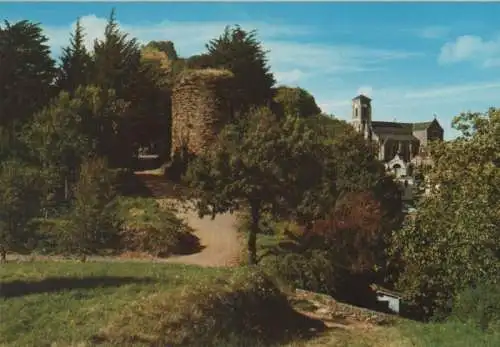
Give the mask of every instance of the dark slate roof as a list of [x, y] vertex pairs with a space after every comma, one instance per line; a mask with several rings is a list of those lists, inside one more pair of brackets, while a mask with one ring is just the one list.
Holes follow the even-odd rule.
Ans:
[[400, 134], [405, 133], [410, 134], [414, 131], [424, 130], [428, 128], [434, 121], [427, 122], [407, 123], [392, 122], [380, 121], [372, 121], [372, 127], [375, 132], [394, 132]]
[[370, 102], [371, 100], [370, 98], [362, 94], [359, 95], [352, 99], [353, 100], [355, 100], [360, 99], [365, 100]]
[[412, 124], [410, 123], [385, 122], [383, 121], [372, 121], [372, 128], [375, 133], [380, 134], [389, 134], [408, 135], [412, 135], [413, 131]]

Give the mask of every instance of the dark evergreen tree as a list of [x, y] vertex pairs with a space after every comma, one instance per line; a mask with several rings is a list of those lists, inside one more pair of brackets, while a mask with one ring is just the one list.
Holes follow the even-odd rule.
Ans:
[[43, 107], [54, 94], [53, 84], [55, 73], [54, 61], [50, 58], [50, 51], [47, 43], [48, 39], [43, 34], [40, 25], [26, 21], [21, 21], [14, 24], [5, 21], [3, 26], [0, 26], [0, 125], [8, 128], [10, 133], [18, 129], [37, 111]]
[[58, 89], [73, 93], [79, 86], [88, 84], [90, 80], [92, 64], [92, 60], [90, 55], [85, 46], [84, 41], [85, 35], [84, 30], [78, 18], [75, 31], [71, 36], [70, 43], [68, 47], [63, 48], [63, 53], [61, 57], [61, 62], [58, 73], [57, 82]]
[[252, 106], [270, 105], [273, 95], [272, 87], [276, 83], [267, 63], [266, 52], [262, 47], [261, 43], [257, 40], [256, 31], [247, 32], [238, 26], [233, 28], [226, 27], [224, 33], [218, 38], [210, 41], [206, 46], [209, 57], [200, 58], [205, 65], [211, 65], [214, 67], [225, 68], [233, 72], [235, 76], [233, 92], [234, 108], [236, 114], [244, 115]]

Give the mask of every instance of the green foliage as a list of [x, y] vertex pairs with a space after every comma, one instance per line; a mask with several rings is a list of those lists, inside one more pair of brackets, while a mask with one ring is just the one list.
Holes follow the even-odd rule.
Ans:
[[28, 248], [28, 243], [32, 236], [29, 226], [31, 219], [37, 216], [40, 211], [40, 190], [39, 190], [41, 178], [37, 169], [15, 159], [11, 159], [0, 164], [0, 254], [3, 260], [5, 260], [5, 251], [18, 251]]
[[484, 331], [499, 331], [500, 327], [500, 283], [485, 283], [479, 283], [476, 287], [466, 289], [454, 298], [451, 314], [451, 318], [474, 326]]
[[496, 280], [500, 271], [500, 250], [498, 241], [500, 228], [500, 172], [494, 163], [498, 155], [500, 146], [500, 114], [498, 110], [491, 109], [486, 115], [466, 114], [457, 119], [461, 129], [476, 129], [463, 137], [444, 143], [435, 143], [432, 149], [432, 156], [435, 163], [428, 176], [431, 194], [423, 198], [418, 206], [416, 216], [408, 219], [404, 228], [394, 233], [392, 239], [391, 255], [394, 261], [402, 267], [399, 279], [399, 287], [428, 312], [436, 311], [447, 312], [450, 308], [448, 302], [452, 297], [470, 286], [487, 279]]
[[315, 134], [312, 128], [299, 118], [290, 116], [281, 121], [266, 107], [252, 110], [251, 115], [238, 123], [227, 126], [220, 135], [218, 142], [190, 165], [186, 178], [193, 188], [197, 189], [198, 208], [201, 215], [213, 215], [227, 211], [237, 210], [242, 206], [249, 206], [251, 219], [248, 248], [251, 264], [256, 262], [255, 242], [260, 218], [265, 211], [271, 213], [275, 216], [295, 214], [297, 218], [310, 220], [326, 212], [335, 200], [336, 194], [334, 180], [334, 173], [330, 165], [331, 147]]
[[91, 57], [85, 46], [85, 36], [84, 29], [81, 25], [79, 18], [76, 23], [75, 31], [71, 36], [70, 43], [68, 47], [63, 48], [62, 56], [60, 57], [61, 63], [58, 70], [56, 84], [59, 89], [71, 93], [75, 92], [78, 87], [89, 84], [93, 66]]
[[323, 293], [334, 293], [335, 289], [337, 274], [336, 268], [330, 260], [331, 254], [326, 250], [304, 247], [301, 253], [296, 250], [288, 250], [277, 256], [266, 258], [263, 263], [264, 268], [271, 274], [281, 279], [293, 287]]
[[322, 220], [315, 221], [310, 230], [304, 227], [300, 230], [286, 231], [276, 245], [269, 247], [268, 252], [263, 255], [263, 263], [277, 278], [282, 278], [287, 282], [298, 288], [331, 294], [338, 298], [360, 305], [375, 305], [375, 299], [369, 287], [377, 278], [377, 268], [382, 266], [385, 261], [383, 249], [385, 235], [381, 205], [372, 193], [349, 193], [339, 200], [329, 216]]
[[51, 58], [47, 37], [42, 34], [42, 30], [39, 24], [35, 24], [28, 21], [22, 21], [12, 24], [6, 21], [0, 28], [0, 93], [1, 97], [0, 104], [0, 126], [6, 126], [10, 131], [17, 130], [37, 111], [42, 108], [52, 95], [51, 85], [55, 73], [54, 62]]
[[321, 110], [318, 106], [313, 96], [305, 90], [301, 88], [294, 88], [283, 86], [279, 86], [276, 90], [274, 98], [274, 102], [279, 104], [284, 114], [293, 115], [300, 117], [305, 117], [316, 116], [320, 114]]
[[113, 159], [114, 149], [118, 147], [115, 128], [127, 106], [121, 100], [117, 100], [112, 90], [106, 93], [93, 86], [79, 87], [72, 96], [64, 91], [41, 111], [35, 115], [32, 122], [24, 128], [22, 136], [23, 143], [29, 148], [32, 160], [37, 163], [45, 177], [44, 187], [46, 196], [44, 208], [52, 210], [62, 202], [68, 202], [71, 197], [72, 187], [78, 179], [78, 172], [82, 161], [92, 155], [102, 156]]
[[220, 37], [212, 40], [206, 45], [208, 53], [199, 57], [205, 63], [197, 65], [205, 65], [207, 66], [227, 69], [234, 73], [234, 85], [232, 89], [232, 98], [236, 112], [243, 115], [253, 107], [265, 105], [272, 100], [272, 88], [275, 82], [274, 78], [267, 63], [266, 53], [257, 39], [256, 35], [256, 31], [247, 32], [238, 26], [232, 27], [227, 26]]
[[154, 256], [167, 256], [173, 254], [182, 254], [195, 251], [200, 247], [198, 239], [192, 234], [193, 230], [171, 210], [164, 207], [160, 207], [157, 201], [151, 198], [121, 198], [117, 201], [122, 227], [120, 235], [121, 239], [122, 249], [126, 251], [144, 252]]
[[148, 48], [152, 48], [157, 50], [166, 54], [167, 58], [171, 61], [175, 61], [175, 60], [179, 59], [179, 57], [176, 50], [173, 42], [171, 41], [151, 41], [144, 47]]
[[112, 11], [106, 27], [103, 39], [94, 43], [94, 75], [91, 81], [103, 90], [114, 90], [117, 97], [128, 103], [129, 107], [116, 126], [117, 145], [113, 150], [113, 157], [116, 163], [110, 162], [111, 166], [132, 167], [133, 163], [132, 159], [140, 146], [149, 146], [153, 143], [159, 143], [161, 154], [170, 153], [170, 122], [171, 117], [170, 90], [164, 74], [159, 68], [141, 60], [141, 51], [136, 39], [130, 37], [121, 31], [116, 20], [114, 11]]
[[119, 221], [115, 205], [111, 203], [115, 197], [114, 182], [114, 175], [110, 172], [104, 159], [94, 158], [83, 162], [80, 169], [79, 179], [74, 188], [74, 200], [72, 205], [72, 209], [68, 217], [71, 222], [67, 231], [60, 235], [62, 247], [70, 253], [86, 255], [94, 253], [99, 250], [106, 248], [112, 248], [113, 243], [116, 242], [119, 228]]

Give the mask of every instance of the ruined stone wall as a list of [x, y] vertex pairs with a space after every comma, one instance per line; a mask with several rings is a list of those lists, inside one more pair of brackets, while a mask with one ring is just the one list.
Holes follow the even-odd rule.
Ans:
[[198, 70], [186, 70], [180, 74], [173, 89], [172, 98], [172, 156], [177, 152], [186, 150], [191, 154], [198, 155], [204, 150], [215, 140], [217, 135], [230, 119], [231, 114], [230, 101], [230, 88], [233, 75], [228, 70], [205, 69]]

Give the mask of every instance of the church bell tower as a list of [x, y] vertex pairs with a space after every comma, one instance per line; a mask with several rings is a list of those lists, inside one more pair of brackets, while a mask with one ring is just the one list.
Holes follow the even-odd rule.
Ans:
[[352, 124], [358, 132], [362, 133], [366, 139], [371, 140], [372, 136], [371, 123], [372, 118], [371, 99], [364, 95], [360, 95], [352, 99]]

